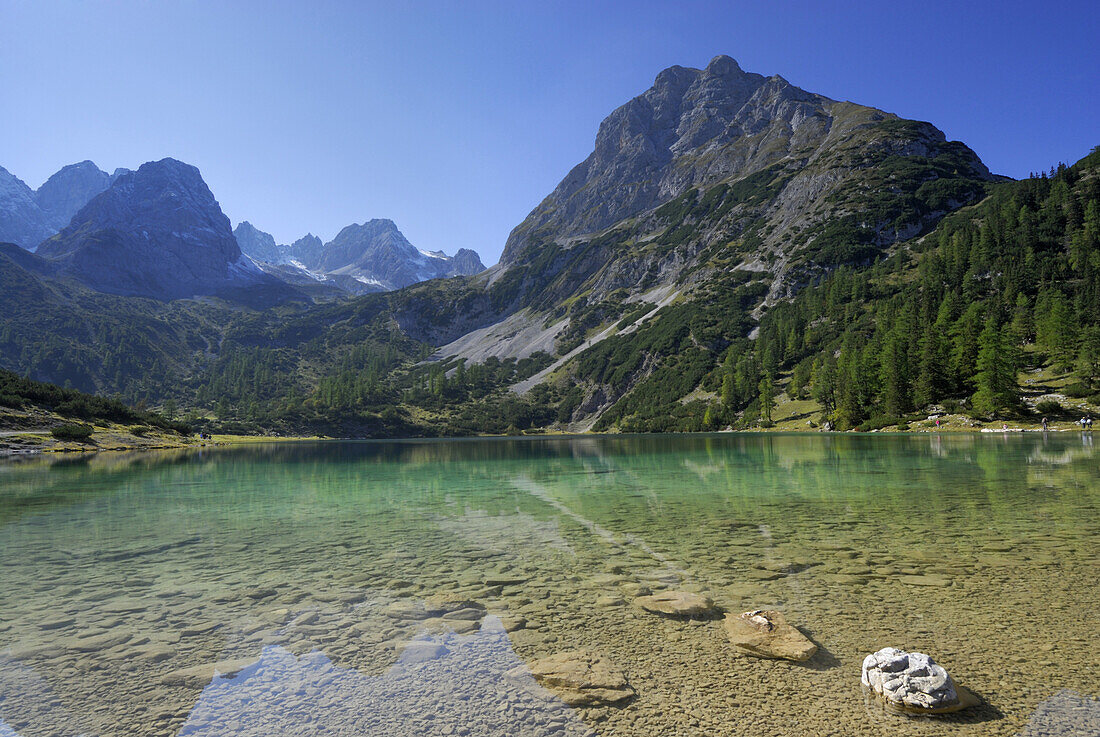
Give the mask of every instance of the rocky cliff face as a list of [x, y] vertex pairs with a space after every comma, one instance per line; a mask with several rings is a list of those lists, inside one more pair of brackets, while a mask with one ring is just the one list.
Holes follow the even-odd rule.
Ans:
[[34, 191], [23, 182], [0, 166], [0, 242], [10, 242], [33, 251], [41, 241], [53, 234], [56, 230], [50, 227], [49, 219], [36, 202]]
[[145, 164], [136, 171], [119, 177], [112, 186], [82, 208], [67, 227], [39, 247], [38, 254], [53, 263], [59, 274], [69, 276], [99, 291], [167, 300], [198, 295], [225, 294], [234, 289], [267, 287], [279, 292], [281, 284], [261, 272], [240, 250], [227, 220], [196, 167], [171, 159]]
[[107, 189], [111, 181], [111, 176], [101, 170], [92, 162], [88, 160], [62, 168], [48, 179], [36, 192], [36, 202], [49, 219], [51, 227], [57, 232], [68, 225], [74, 215], [94, 197]]

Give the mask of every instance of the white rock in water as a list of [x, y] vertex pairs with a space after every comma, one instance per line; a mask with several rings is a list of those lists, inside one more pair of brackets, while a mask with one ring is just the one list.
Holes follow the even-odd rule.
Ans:
[[866, 657], [862, 666], [862, 684], [880, 696], [890, 705], [920, 712], [930, 712], [949, 711], [967, 705], [961, 703], [955, 684], [945, 669], [924, 653], [911, 653], [894, 648], [886, 647]]

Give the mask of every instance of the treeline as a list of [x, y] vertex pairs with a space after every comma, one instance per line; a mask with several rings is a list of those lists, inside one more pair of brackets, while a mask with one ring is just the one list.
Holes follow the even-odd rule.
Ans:
[[1056, 371], [1075, 375], [1066, 394], [1100, 401], [1100, 148], [1077, 164], [1000, 186], [980, 204], [949, 217], [927, 238], [866, 269], [839, 268], [821, 283], [803, 290], [794, 300], [776, 305], [763, 318], [754, 344], [733, 344], [720, 369], [720, 400], [709, 417], [710, 424], [769, 422], [781, 375], [790, 375], [785, 391], [793, 398], [814, 398], [839, 429], [900, 423], [906, 415], [938, 404], [949, 410], [961, 407], [980, 417], [1013, 416], [1024, 412], [1017, 372], [1050, 364]]
[[156, 413], [135, 409], [116, 399], [87, 394], [79, 391], [29, 379], [10, 371], [0, 370], [0, 406], [18, 409], [34, 406], [49, 410], [65, 418], [87, 421], [104, 421], [128, 424], [152, 426], [185, 434], [191, 434], [191, 427], [186, 423], [173, 420]]

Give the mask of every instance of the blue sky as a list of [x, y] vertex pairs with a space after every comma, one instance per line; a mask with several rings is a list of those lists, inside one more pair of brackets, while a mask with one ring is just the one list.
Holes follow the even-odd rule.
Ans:
[[935, 123], [951, 138], [967, 142], [994, 171], [1016, 177], [1085, 155], [1100, 139], [1100, 2], [1041, 2], [692, 2], [476, 2], [205, 2], [0, 0], [0, 163], [35, 188], [62, 165], [89, 158], [106, 170], [170, 156], [198, 165], [233, 224], [246, 219], [286, 243], [310, 231], [327, 240], [346, 224], [380, 216], [392, 218], [415, 245], [434, 250], [476, 249], [488, 265], [496, 261], [509, 231], [591, 150], [598, 124], [611, 110], [646, 89], [660, 70], [674, 64], [702, 67], [716, 54], [731, 54], [747, 71], [780, 75], [806, 89]]

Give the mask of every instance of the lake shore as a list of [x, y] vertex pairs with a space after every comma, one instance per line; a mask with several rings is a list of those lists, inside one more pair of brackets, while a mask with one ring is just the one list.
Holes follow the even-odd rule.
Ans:
[[[81, 442], [55, 439], [47, 430], [0, 430], [0, 458], [24, 455], [101, 453], [183, 449], [329, 440], [353, 440], [357, 438], [336, 438], [325, 436], [237, 435], [217, 434], [204, 438], [185, 436], [163, 431], [136, 436], [122, 427], [97, 427], [89, 441]], [[866, 430], [827, 430], [796, 420], [779, 421], [772, 426], [740, 430], [718, 430], [721, 434], [796, 433], [850, 434], [893, 433], [957, 434], [962, 433], [1077, 433], [1091, 435], [1091, 430], [1082, 430], [1079, 423], [1070, 421], [1050, 422], [1045, 431], [1040, 423], [1026, 423], [1013, 420], [981, 422], [962, 415], [942, 417], [939, 427], [931, 420]], [[515, 437], [593, 436], [616, 435], [620, 433], [602, 433], [530, 432]], [[501, 435], [479, 435], [477, 437], [514, 437]]]

